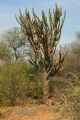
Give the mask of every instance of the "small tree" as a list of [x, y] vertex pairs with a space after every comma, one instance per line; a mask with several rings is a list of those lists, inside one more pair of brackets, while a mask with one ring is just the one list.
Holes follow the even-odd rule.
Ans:
[[15, 61], [22, 57], [25, 57], [26, 55], [29, 51], [29, 42], [26, 37], [23, 33], [20, 28], [14, 27], [16, 28], [14, 28], [10, 30], [5, 31], [2, 35], [1, 38], [2, 39], [4, 40], [6, 45], [10, 51], [11, 60], [14, 61]]
[[47, 18], [43, 10], [42, 13], [42, 19], [40, 20], [38, 16], [35, 14], [34, 9], [32, 9], [33, 15], [32, 19], [31, 17], [28, 10], [26, 8], [25, 13], [25, 15], [22, 15], [21, 11], [19, 9], [20, 14], [19, 19], [19, 21], [16, 16], [16, 19], [21, 26], [21, 28], [24, 33], [27, 37], [35, 54], [34, 60], [31, 56], [31, 60], [29, 60], [30, 63], [38, 69], [41, 73], [43, 77], [43, 102], [47, 102], [46, 101], [49, 97], [49, 89], [48, 84], [51, 76], [52, 78], [60, 69], [61, 71], [61, 65], [64, 60], [65, 56], [66, 56], [67, 52], [63, 55], [62, 56], [61, 47], [60, 48], [59, 54], [56, 59], [55, 55], [56, 49], [56, 48], [60, 40], [61, 34], [61, 32], [65, 18], [66, 14], [66, 10], [64, 13], [64, 18], [60, 19], [60, 18], [62, 15], [62, 7], [58, 8], [57, 4], [56, 3], [55, 12], [53, 9], [53, 14], [49, 8], [49, 15], [47, 20]]

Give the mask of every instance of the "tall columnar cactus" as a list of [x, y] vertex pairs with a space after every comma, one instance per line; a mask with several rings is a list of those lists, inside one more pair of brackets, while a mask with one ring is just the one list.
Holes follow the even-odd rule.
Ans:
[[[45, 97], [45, 99], [47, 99], [49, 95], [48, 94], [48, 84], [47, 79], [49, 82], [49, 77], [53, 77], [61, 68], [60, 69], [62, 62], [63, 62], [65, 57], [67, 53], [67, 52], [63, 55], [62, 56], [61, 47], [60, 50], [59, 54], [56, 59], [55, 56], [56, 48], [60, 40], [61, 35], [61, 31], [63, 26], [66, 14], [66, 10], [64, 13], [64, 16], [61, 20], [62, 12], [62, 7], [58, 8], [57, 3], [55, 9], [52, 13], [50, 9], [49, 10], [49, 15], [47, 18], [44, 11], [42, 11], [42, 19], [38, 19], [40, 18], [35, 14], [34, 9], [32, 9], [33, 16], [32, 19], [29, 12], [26, 8], [25, 13], [25, 15], [22, 15], [21, 11], [19, 9], [20, 14], [19, 19], [19, 21], [16, 16], [16, 19], [21, 26], [22, 31], [26, 34], [27, 38], [29, 41], [32, 47], [35, 54], [35, 58], [37, 59], [32, 59], [32, 56], [30, 61], [29, 59], [29, 62], [37, 68], [43, 74], [44, 84], [43, 93]], [[47, 82], [47, 86], [46, 84]]]

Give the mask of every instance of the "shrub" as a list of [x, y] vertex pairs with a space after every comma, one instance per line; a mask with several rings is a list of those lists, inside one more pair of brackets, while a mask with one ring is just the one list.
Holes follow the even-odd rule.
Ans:
[[21, 100], [27, 99], [27, 97], [35, 98], [39, 98], [40, 95], [42, 95], [42, 82], [38, 81], [36, 77], [31, 77], [33, 78], [29, 77], [30, 72], [31, 73], [35, 75], [34, 76], [36, 75], [34, 73], [37, 71], [33, 68], [32, 68], [27, 64], [22, 63], [18, 62], [10, 62], [10, 63], [0, 66], [0, 106], [9, 105], [14, 105], [17, 98], [18, 99], [23, 99]]

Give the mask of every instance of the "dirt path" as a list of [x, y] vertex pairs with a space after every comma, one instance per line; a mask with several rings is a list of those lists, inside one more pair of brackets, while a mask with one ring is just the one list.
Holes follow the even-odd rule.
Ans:
[[61, 117], [61, 116], [59, 113], [55, 113], [54, 108], [55, 107], [49, 106], [51, 107], [44, 105], [40, 105], [36, 106], [32, 106], [20, 107], [19, 106], [13, 107], [0, 108], [0, 120], [56, 120], [56, 119]]

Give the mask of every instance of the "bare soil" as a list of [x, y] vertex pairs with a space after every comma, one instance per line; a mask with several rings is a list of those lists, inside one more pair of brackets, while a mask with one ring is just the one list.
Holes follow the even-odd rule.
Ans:
[[40, 105], [27, 105], [24, 107], [20, 106], [8, 107], [1, 107], [0, 110], [0, 120], [55, 120], [59, 118], [61, 118], [61, 117], [60, 113], [56, 113], [54, 110], [54, 106], [49, 106], [42, 104]]

